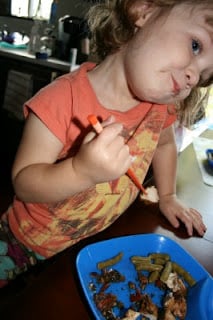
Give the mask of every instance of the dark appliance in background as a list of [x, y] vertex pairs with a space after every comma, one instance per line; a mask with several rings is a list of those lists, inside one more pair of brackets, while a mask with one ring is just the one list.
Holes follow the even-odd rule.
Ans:
[[58, 40], [56, 54], [58, 58], [67, 61], [71, 61], [71, 49], [76, 47], [77, 51], [77, 59], [76, 64], [80, 64], [88, 60], [89, 50], [89, 37], [90, 37], [88, 25], [85, 19], [73, 16], [67, 16], [67, 15], [59, 19], [58, 24]]
[[11, 0], [1, 0], [0, 3], [0, 15], [3, 16], [10, 16], [11, 12], [10, 13], [11, 9], [10, 11], [11, 5]]

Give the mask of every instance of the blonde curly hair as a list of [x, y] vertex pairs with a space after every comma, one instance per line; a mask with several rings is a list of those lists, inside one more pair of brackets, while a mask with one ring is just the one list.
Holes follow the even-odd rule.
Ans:
[[[102, 61], [108, 55], [116, 52], [134, 36], [135, 30], [135, 22], [138, 18], [137, 13], [134, 9], [135, 4], [142, 2], [150, 4], [162, 8], [163, 12], [169, 12], [174, 6], [182, 4], [189, 4], [193, 9], [196, 5], [204, 8], [211, 9], [212, 13], [208, 17], [207, 23], [213, 26], [213, 0], [207, 0], [145, 0], [107, 0], [99, 3], [91, 7], [87, 15], [88, 22], [91, 33], [91, 51], [96, 57], [98, 62]], [[188, 97], [183, 101], [176, 104], [176, 108], [179, 122], [188, 128], [198, 120], [205, 116], [205, 107], [207, 103], [209, 88], [213, 81], [213, 76], [209, 80], [201, 84], [198, 83], [197, 87], [193, 89]]]

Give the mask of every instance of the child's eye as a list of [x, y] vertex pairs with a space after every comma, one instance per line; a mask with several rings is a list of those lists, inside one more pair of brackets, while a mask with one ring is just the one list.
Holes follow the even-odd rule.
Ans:
[[194, 40], [193, 38], [192, 43], [192, 50], [195, 55], [197, 55], [201, 52], [202, 48], [202, 47], [199, 41], [198, 40]]

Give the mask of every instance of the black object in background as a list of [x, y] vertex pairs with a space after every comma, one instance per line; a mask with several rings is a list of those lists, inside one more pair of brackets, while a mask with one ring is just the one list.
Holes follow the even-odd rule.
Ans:
[[11, 15], [10, 9], [11, 7], [11, 0], [0, 0], [0, 15], [4, 16], [8, 16]]

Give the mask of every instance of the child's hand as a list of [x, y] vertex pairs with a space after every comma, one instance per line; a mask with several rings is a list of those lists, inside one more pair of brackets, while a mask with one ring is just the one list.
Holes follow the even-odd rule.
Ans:
[[168, 195], [166, 196], [162, 196], [159, 201], [159, 206], [161, 211], [164, 215], [175, 228], [179, 228], [179, 220], [183, 222], [186, 228], [189, 235], [192, 236], [193, 234], [193, 228], [197, 231], [200, 236], [203, 236], [206, 230], [206, 227], [203, 222], [202, 217], [200, 213], [194, 209], [190, 208], [188, 208], [181, 203], [177, 198], [176, 195]]
[[124, 139], [121, 135], [123, 127], [120, 123], [117, 123], [110, 121], [103, 123], [103, 131], [99, 135], [94, 137], [94, 133], [89, 133], [82, 144], [78, 153], [73, 159], [73, 167], [75, 171], [78, 176], [84, 177], [84, 179], [90, 179], [91, 182], [95, 184], [108, 181], [117, 179], [117, 178], [126, 173], [131, 164], [131, 158], [128, 145], [126, 145]]

